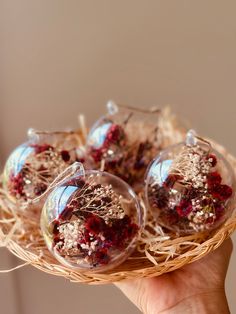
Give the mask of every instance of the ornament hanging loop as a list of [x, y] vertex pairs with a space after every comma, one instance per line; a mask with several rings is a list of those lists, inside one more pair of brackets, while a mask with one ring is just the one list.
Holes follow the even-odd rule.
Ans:
[[76, 133], [76, 131], [71, 131], [73, 130], [69, 131], [44, 131], [36, 130], [32, 128], [30, 128], [27, 133], [29, 138], [36, 136], [45, 135], [71, 135]]
[[27, 134], [30, 142], [36, 143], [34, 142], [39, 142], [41, 138], [42, 137], [46, 135], [46, 136], [61, 135], [66, 135], [64, 136], [71, 135], [75, 135], [78, 133], [75, 131], [45, 131], [37, 130], [33, 128], [29, 128], [31, 129], [28, 129]]
[[119, 111], [118, 106], [113, 100], [110, 100], [108, 101], [106, 106], [107, 106], [108, 113], [111, 115], [113, 115], [117, 113]]
[[156, 106], [151, 107], [153, 108], [148, 109], [144, 109], [133, 106], [131, 106], [124, 104], [116, 104], [113, 100], [109, 100], [111, 101], [108, 101], [107, 106], [108, 113], [112, 115], [116, 114], [119, 110], [119, 108], [126, 109], [133, 111], [136, 111], [142, 113], [161, 113], [161, 109]]
[[27, 135], [29, 139], [29, 141], [35, 142], [39, 141], [40, 137], [38, 133], [38, 131], [33, 128], [29, 128], [27, 132]]
[[212, 148], [212, 146], [210, 142], [201, 137], [197, 135], [196, 131], [192, 129], [191, 129], [187, 132], [186, 137], [186, 138], [185, 142], [187, 146], [195, 146], [197, 145], [197, 141], [199, 141], [205, 143], [208, 147], [208, 153]]
[[189, 146], [195, 146], [197, 143], [197, 135], [195, 130], [191, 129], [187, 132], [186, 137], [186, 145]]

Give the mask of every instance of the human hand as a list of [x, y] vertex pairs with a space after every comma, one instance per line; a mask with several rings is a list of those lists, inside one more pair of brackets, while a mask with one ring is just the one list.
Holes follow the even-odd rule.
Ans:
[[117, 282], [116, 285], [144, 314], [180, 314], [192, 313], [205, 314], [228, 314], [229, 310], [225, 293], [224, 284], [229, 262], [233, 247], [232, 240], [228, 239], [218, 248], [203, 258], [193, 263], [187, 265], [175, 271], [156, 277]]

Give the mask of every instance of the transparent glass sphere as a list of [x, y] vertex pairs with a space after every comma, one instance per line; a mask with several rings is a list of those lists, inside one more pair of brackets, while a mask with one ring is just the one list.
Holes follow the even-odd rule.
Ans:
[[29, 140], [16, 148], [11, 154], [6, 162], [3, 174], [3, 185], [5, 190], [7, 190], [9, 195], [13, 201], [25, 202], [34, 199], [44, 193], [49, 185], [57, 176], [57, 175], [71, 164], [77, 161], [84, 162], [77, 155], [77, 146], [78, 144], [74, 136], [68, 132], [62, 132], [58, 134], [52, 133], [35, 131], [30, 129], [29, 132]]
[[136, 242], [142, 222], [142, 217], [139, 203], [135, 194], [131, 188], [122, 180], [115, 176], [108, 173], [94, 170], [80, 171], [73, 176], [67, 179], [50, 193], [43, 207], [41, 218], [41, 230], [48, 248], [59, 262], [65, 266], [83, 270], [103, 271], [114, 267], [121, 263], [126, 259], [136, 246]]
[[162, 152], [152, 163], [147, 171], [145, 192], [147, 204], [157, 220], [157, 223], [171, 230], [181, 234], [193, 233], [208, 230], [212, 230], [224, 222], [230, 215], [235, 207], [235, 178], [234, 171], [224, 157], [205, 142], [201, 141], [196, 142], [194, 140], [190, 145], [182, 143], [170, 147]]
[[160, 114], [159, 110], [153, 112], [146, 110], [131, 108], [114, 104], [113, 102], [108, 102], [108, 114], [99, 119], [94, 125], [88, 135], [86, 145], [88, 153], [92, 158], [94, 163], [94, 169], [100, 169], [102, 160], [104, 163], [104, 170], [110, 173], [117, 175], [131, 185], [137, 193], [139, 186], [142, 185], [146, 169], [151, 160], [155, 157], [160, 147], [160, 133], [157, 129], [158, 121]]

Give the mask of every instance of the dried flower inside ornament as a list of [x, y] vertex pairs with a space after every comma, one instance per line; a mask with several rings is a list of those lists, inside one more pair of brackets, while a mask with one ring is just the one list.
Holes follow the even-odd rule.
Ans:
[[3, 185], [10, 197], [15, 202], [26, 203], [42, 195], [57, 176], [66, 168], [71, 164], [76, 161], [84, 162], [84, 158], [78, 157], [77, 149], [79, 145], [78, 138], [75, 132], [45, 132], [29, 129], [28, 133], [29, 139], [27, 142], [17, 147], [9, 157], [4, 168], [3, 179]]
[[88, 269], [99, 271], [108, 269], [116, 266], [125, 260], [135, 247], [138, 234], [141, 226], [142, 218], [141, 212], [138, 200], [131, 188], [122, 180], [115, 176], [105, 172], [95, 171], [84, 171], [82, 164], [79, 164], [77, 173], [73, 176], [68, 178], [51, 192], [46, 201], [42, 212], [41, 223], [42, 233], [49, 249], [60, 262], [67, 266], [77, 268], [81, 270]]
[[198, 137], [194, 131], [190, 130], [187, 135], [186, 142], [172, 146], [162, 152], [152, 163], [147, 173], [146, 182], [146, 202], [157, 219], [157, 223], [178, 233], [184, 234], [189, 233], [194, 233], [215, 228], [226, 220], [231, 215], [235, 205], [235, 177], [233, 169], [221, 154], [212, 148], [209, 142]]
[[174, 270], [198, 259], [217, 247], [236, 230], [235, 199], [235, 180], [236, 158], [231, 155], [220, 145], [211, 140], [202, 139], [193, 132], [189, 132], [185, 141], [186, 131], [168, 109], [142, 110], [119, 105], [109, 102], [107, 115], [95, 123], [88, 134], [82, 117], [80, 130], [69, 132], [44, 132], [30, 131], [30, 140], [17, 148], [8, 159], [0, 183], [0, 244], [24, 261], [48, 273], [64, 277], [73, 281], [94, 284], [110, 283], [121, 280], [156, 276]]

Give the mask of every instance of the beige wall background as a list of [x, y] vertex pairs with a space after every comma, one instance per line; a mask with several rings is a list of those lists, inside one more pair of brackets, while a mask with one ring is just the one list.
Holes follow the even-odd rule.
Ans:
[[[201, 134], [209, 136], [224, 144], [232, 153], [236, 154], [235, 132], [236, 100], [236, 21], [235, 17], [236, 1], [195, 0], [151, 0], [147, 1], [133, 0], [101, 0], [97, 1], [67, 0], [0, 0], [0, 158], [2, 166], [9, 152], [25, 139], [27, 127], [54, 129], [78, 126], [76, 117], [79, 112], [86, 113], [89, 125], [104, 112], [105, 102], [111, 98], [117, 101], [138, 106], [143, 106], [171, 104], [174, 111], [189, 120]], [[113, 286], [93, 287], [70, 283], [62, 279], [47, 275], [28, 267], [10, 274], [0, 275], [1, 314], [30, 314], [69, 313], [74, 314], [107, 313], [138, 313], [135, 307], [129, 303]], [[235, 270], [236, 256], [234, 251], [227, 279], [227, 293], [232, 313], [236, 313], [235, 291], [236, 287], [236, 274]], [[1, 249], [1, 268], [16, 266], [17, 260]]]

